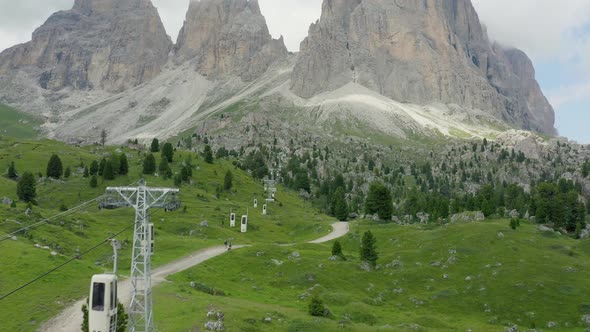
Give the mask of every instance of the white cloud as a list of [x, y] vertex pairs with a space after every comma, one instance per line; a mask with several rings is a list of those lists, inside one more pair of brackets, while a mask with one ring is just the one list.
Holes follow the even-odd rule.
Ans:
[[300, 43], [307, 36], [309, 27], [314, 22], [320, 18], [321, 10], [322, 0], [293, 0], [289, 1], [283, 0], [259, 0], [261, 10], [267, 21], [270, 31], [274, 38], [278, 38], [282, 34], [284, 37], [287, 48], [292, 51], [298, 51]]
[[554, 90], [550, 90], [548, 93], [548, 98], [554, 107], [558, 109], [565, 106], [569, 104], [581, 102], [586, 101], [590, 101], [590, 81], [580, 83], [567, 85]]
[[492, 38], [506, 44], [520, 48], [524, 50], [537, 60], [542, 60], [550, 58], [561, 57], [574, 49], [579, 48], [578, 38], [574, 36], [575, 30], [582, 28], [590, 23], [590, 0], [569, 0], [565, 1], [545, 0], [472, 0], [482, 22], [488, 27], [488, 32]]
[[36, 27], [40, 26], [51, 14], [57, 11], [72, 7], [73, 0], [43, 0], [43, 5], [40, 5], [39, 0], [0, 0], [0, 51], [10, 47], [30, 40], [32, 33]]
[[568, 106], [579, 102], [590, 104], [590, 27], [590, 0], [569, 0], [565, 1], [545, 0], [472, 0], [482, 22], [488, 27], [488, 32], [491, 38], [505, 44], [523, 49], [533, 60], [537, 64], [543, 64], [558, 68], [559, 76], [553, 79], [564, 81], [551, 83], [559, 88], [546, 90], [548, 98], [557, 111], [558, 126], [561, 114], [567, 113]]

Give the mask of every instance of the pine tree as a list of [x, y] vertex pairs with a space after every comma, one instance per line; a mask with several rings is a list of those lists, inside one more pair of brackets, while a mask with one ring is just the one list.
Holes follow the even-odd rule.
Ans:
[[150, 153], [151, 154], [148, 154], [144, 160], [143, 165], [143, 174], [154, 174], [156, 170], [156, 163], [154, 155]]
[[365, 232], [363, 236], [360, 250], [360, 254], [361, 260], [366, 261], [374, 267], [376, 266], [376, 262], [378, 258], [378, 255], [376, 251], [376, 239], [373, 235], [370, 230]]
[[13, 160], [9, 165], [8, 171], [7, 174], [8, 178], [14, 180], [18, 177], [14, 162]]
[[150, 151], [153, 153], [156, 153], [160, 151], [160, 149], [159, 140], [156, 138], [154, 138], [151, 143]]
[[63, 165], [60, 158], [55, 154], [53, 154], [50, 159], [47, 166], [47, 172], [46, 170], [47, 177], [53, 178], [55, 179], [59, 179], [62, 177], [63, 173]]
[[203, 152], [204, 156], [204, 159], [206, 163], [213, 164], [214, 159], [213, 158], [213, 154], [210, 146], [208, 145], [206, 145]]
[[88, 178], [90, 174], [88, 166], [85, 166], [84, 169], [83, 177], [86, 178]]
[[332, 250], [332, 256], [344, 257], [343, 254], [341, 245], [339, 241], [337, 240], [336, 240], [333, 245]]
[[224, 188], [225, 190], [229, 190], [232, 188], [233, 184], [233, 176], [230, 170], [228, 170], [225, 175], [224, 182]]
[[127, 175], [129, 171], [128, 159], [125, 153], [122, 153], [120, 156], [119, 161], [120, 163], [119, 168], [119, 172], [117, 172], [121, 175]]
[[82, 307], [83, 317], [83, 319], [81, 329], [82, 332], [89, 332], [89, 317], [88, 302], [88, 298], [86, 302]]
[[26, 202], [32, 202], [36, 196], [36, 180], [33, 174], [29, 172], [25, 172], [22, 176], [17, 184], [17, 194], [18, 198]]
[[165, 143], [163, 147], [162, 148], [162, 156], [166, 157], [169, 163], [172, 163], [173, 161], [174, 149], [171, 143]]
[[102, 158], [99, 165], [97, 174], [100, 176], [103, 176], [104, 169], [106, 165], [107, 160], [105, 159], [107, 158]]
[[300, 169], [295, 176], [294, 183], [294, 189], [299, 190], [304, 190], [309, 193], [311, 190], [309, 178], [306, 170]]
[[125, 311], [123, 304], [120, 302], [118, 302], [117, 307], [117, 320], [115, 332], [127, 332], [128, 316]]
[[176, 187], [180, 187], [182, 184], [182, 178], [180, 174], [178, 174], [174, 176], [174, 184]]
[[[117, 304], [117, 319], [116, 323], [115, 332], [126, 332], [127, 328], [128, 320], [128, 316], [125, 311], [123, 304], [119, 301]], [[83, 318], [81, 329], [82, 332], [89, 332], [89, 318], [88, 303], [88, 299], [86, 303], [82, 306]]]
[[105, 165], [103, 172], [103, 176], [102, 174], [104, 180], [114, 180], [115, 178], [114, 168], [112, 160], [108, 160], [105, 164]]
[[107, 137], [107, 132], [104, 128], [101, 132], [101, 145], [104, 147], [106, 143]]
[[120, 166], [120, 162], [119, 155], [115, 154], [113, 154], [109, 160], [112, 166], [114, 176], [116, 176], [119, 174]]
[[68, 179], [71, 175], [71, 169], [68, 165], [68, 167], [66, 167], [64, 174], [64, 178]]
[[343, 187], [338, 187], [332, 198], [332, 213], [338, 220], [342, 221], [346, 221], [348, 217], [348, 206], [346, 201], [345, 194]]
[[89, 171], [89, 175], [97, 175], [99, 170], [99, 163], [95, 160], [93, 161], [92, 162]]
[[373, 182], [370, 187], [368, 195], [367, 196], [365, 204], [365, 212], [368, 214], [374, 214], [376, 213], [381, 220], [391, 220], [393, 212], [393, 202], [391, 192], [389, 189], [382, 184], [378, 182]]
[[90, 180], [89, 184], [91, 188], [96, 188], [98, 186], [98, 182], [97, 177], [96, 175], [92, 175]]
[[192, 148], [192, 137], [190, 136], [185, 139], [185, 148], [190, 151]]
[[183, 166], [180, 173], [181, 179], [182, 181], [186, 182], [188, 181], [190, 176], [189, 174], [190, 172], [188, 167], [187, 166]]
[[158, 169], [160, 176], [164, 177], [164, 179], [170, 178], [168, 177], [169, 173], [171, 173], [171, 170], [169, 166], [168, 159], [163, 156], [162, 156]]

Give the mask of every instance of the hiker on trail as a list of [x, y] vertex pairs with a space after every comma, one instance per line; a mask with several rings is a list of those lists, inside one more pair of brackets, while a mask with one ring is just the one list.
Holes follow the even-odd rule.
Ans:
[[228, 251], [232, 249], [232, 246], [231, 241], [229, 244]]
[[228, 245], [228, 241], [226, 241], [228, 240], [224, 241], [224, 245], [227, 250]]

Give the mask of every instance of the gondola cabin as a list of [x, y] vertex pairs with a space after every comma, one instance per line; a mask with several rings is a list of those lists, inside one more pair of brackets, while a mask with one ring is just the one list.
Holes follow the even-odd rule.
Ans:
[[241, 219], [241, 233], [246, 233], [247, 231], [248, 217], [247, 215], [243, 215]]
[[92, 277], [90, 288], [90, 292], [88, 314], [89, 332], [108, 332], [115, 331], [117, 318], [117, 306], [118, 302], [117, 297], [117, 276], [113, 274], [99, 274]]
[[148, 243], [150, 250], [150, 254], [154, 255], [154, 252], [155, 246], [154, 248], [155, 240], [154, 224], [149, 222], [148, 226], [148, 234], [149, 240], [148, 238]]
[[236, 219], [236, 215], [235, 213], [231, 213], [230, 216], [230, 227], [235, 227]]
[[155, 233], [154, 224], [152, 223], [148, 223], [146, 231], [147, 236], [147, 240], [144, 235], [141, 235], [140, 237], [142, 244], [151, 255], [155, 254], [154, 253], [155, 245], [154, 247], [155, 241]]

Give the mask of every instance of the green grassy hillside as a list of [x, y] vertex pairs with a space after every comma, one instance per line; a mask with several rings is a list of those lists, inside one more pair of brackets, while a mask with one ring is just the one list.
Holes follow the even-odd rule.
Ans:
[[[559, 331], [584, 331], [581, 315], [590, 314], [588, 274], [590, 270], [590, 241], [575, 241], [568, 237], [542, 232], [532, 225], [527, 224], [514, 231], [503, 221], [448, 225], [444, 227], [403, 226], [365, 222], [353, 224], [351, 233], [342, 240], [346, 261], [329, 261], [331, 244], [282, 247], [264, 245], [243, 249], [209, 261], [199, 266], [169, 278], [173, 282], [157, 287], [156, 321], [161, 331], [185, 331], [204, 325], [207, 308], [215, 308], [225, 313], [226, 327], [229, 331], [371, 331], [381, 330], [402, 331], [504, 331], [506, 326], [518, 325], [523, 331], [535, 327], [544, 330], [555, 322]], [[362, 271], [358, 257], [359, 243], [363, 232], [370, 228], [378, 240], [379, 268], [371, 272]], [[331, 312], [329, 318], [315, 318], [306, 313], [310, 295], [318, 295]], [[189, 287], [191, 280], [225, 292], [225, 296], [213, 296]], [[300, 259], [294, 259], [291, 254], [299, 251]], [[269, 323], [264, 321], [268, 316], [273, 320]]]
[[16, 110], [6, 105], [0, 104], [0, 135], [4, 135], [24, 139], [36, 138], [39, 133], [39, 127], [43, 122], [32, 116]]
[[[156, 254], [153, 258], [153, 265], [158, 266], [208, 246], [218, 245], [231, 236], [236, 244], [269, 243], [288, 243], [320, 237], [329, 232], [333, 219], [315, 212], [308, 203], [301, 201], [296, 194], [280, 189], [277, 195], [277, 202], [269, 206], [269, 215], [262, 217], [261, 208], [264, 196], [263, 185], [232, 165], [228, 160], [217, 160], [213, 165], [207, 164], [194, 153], [177, 152], [172, 167], [175, 172], [179, 171], [184, 160], [192, 158], [193, 168], [193, 183], [182, 185], [180, 193], [183, 209], [167, 213], [161, 210], [152, 210], [151, 220], [156, 224]], [[79, 148], [48, 140], [36, 141], [25, 141], [0, 137], [0, 173], [5, 173], [10, 161], [14, 161], [18, 172], [30, 171], [44, 174], [51, 153], [58, 153], [65, 167], [71, 166], [73, 175], [69, 179], [57, 181], [43, 180], [37, 184], [38, 206], [33, 206], [31, 217], [25, 216], [26, 204], [18, 201], [15, 208], [0, 204], [0, 236], [59, 213], [61, 205], [72, 207], [102, 195], [106, 186], [120, 186], [135, 182], [140, 178], [142, 153], [130, 150], [123, 150], [129, 157], [130, 172], [128, 176], [120, 176], [114, 181], [99, 181], [99, 188], [90, 188], [88, 178], [84, 178], [78, 166], [83, 162], [86, 166], [112, 152], [116, 148], [92, 146]], [[0, 242], [0, 296], [73, 257], [78, 250], [83, 251], [133, 224], [134, 214], [133, 209], [99, 210], [96, 203], [86, 209], [34, 229], [24, 234], [17, 235], [17, 239]], [[0, 302], [0, 317], [3, 329], [14, 331], [31, 331], [74, 300], [85, 296], [91, 275], [112, 269], [110, 258], [112, 250], [106, 245]], [[241, 234], [237, 228], [229, 228], [229, 214], [231, 208], [239, 215], [250, 213], [249, 233]], [[16, 200], [16, 182], [1, 176], [0, 181], [0, 196]], [[130, 247], [125, 244], [119, 255], [120, 274], [128, 275], [130, 260]], [[217, 185], [222, 184], [227, 169], [233, 172], [233, 189], [216, 195]], [[173, 181], [147, 175], [147, 185], [173, 187]], [[117, 237], [126, 244], [132, 240], [132, 229]], [[255, 196], [260, 202], [258, 209], [253, 208], [252, 203]], [[206, 220], [209, 227], [199, 226]], [[36, 248], [37, 244], [51, 249]]]

